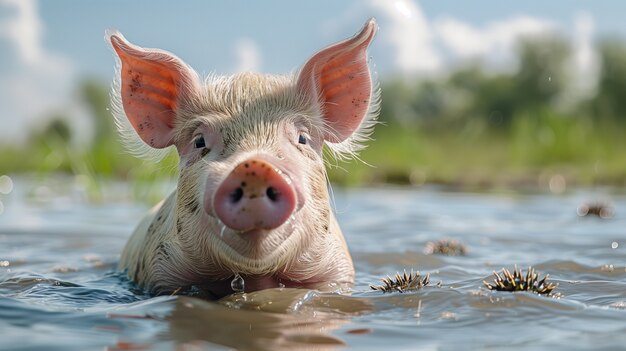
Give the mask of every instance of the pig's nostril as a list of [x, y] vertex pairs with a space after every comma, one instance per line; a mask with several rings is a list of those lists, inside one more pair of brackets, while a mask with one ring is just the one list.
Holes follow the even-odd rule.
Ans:
[[266, 194], [269, 199], [273, 202], [275, 202], [278, 200], [279, 194], [278, 190], [277, 190], [273, 187], [268, 187], [266, 191]]
[[236, 203], [240, 201], [242, 198], [244, 194], [243, 189], [240, 187], [237, 188], [229, 194], [229, 197], [232, 203]]

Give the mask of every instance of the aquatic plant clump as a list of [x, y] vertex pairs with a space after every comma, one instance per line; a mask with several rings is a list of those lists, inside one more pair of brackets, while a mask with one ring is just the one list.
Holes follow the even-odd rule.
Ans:
[[468, 253], [468, 249], [466, 245], [458, 240], [452, 239], [443, 239], [441, 240], [428, 242], [425, 247], [424, 252], [427, 254], [437, 254], [451, 256], [464, 256]]
[[513, 273], [503, 267], [501, 274], [494, 272], [495, 279], [493, 283], [488, 283], [487, 281], [483, 281], [484, 285], [490, 290], [515, 292], [516, 291], [529, 291], [544, 295], [550, 295], [552, 291], [559, 285], [548, 281], [548, 274], [541, 280], [539, 273], [536, 272], [535, 269], [529, 266], [526, 274], [515, 266]]
[[397, 291], [402, 292], [421, 289], [430, 283], [430, 275], [426, 274], [423, 278], [418, 271], [414, 273], [412, 270], [408, 275], [405, 269], [404, 274], [396, 273], [395, 278], [387, 277], [382, 279], [383, 285], [370, 285], [370, 289], [384, 292], [384, 293]]

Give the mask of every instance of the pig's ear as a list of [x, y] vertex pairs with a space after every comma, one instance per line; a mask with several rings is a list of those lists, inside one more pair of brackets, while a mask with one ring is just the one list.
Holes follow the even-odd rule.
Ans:
[[120, 62], [119, 73], [119, 84], [115, 87], [114, 98], [121, 99], [123, 111], [134, 130], [144, 142], [154, 148], [164, 148], [174, 144], [174, 127], [178, 108], [181, 102], [187, 99], [197, 91], [199, 83], [198, 75], [175, 55], [161, 50], [153, 49], [145, 49], [130, 43], [118, 32], [109, 34], [106, 38], [119, 58]]
[[300, 92], [306, 95], [318, 104], [326, 126], [323, 139], [331, 143], [342, 143], [360, 129], [372, 105], [372, 100], [376, 100], [372, 89], [373, 85], [368, 65], [367, 49], [377, 30], [377, 25], [373, 17], [365, 25], [362, 30], [353, 37], [330, 46], [311, 57], [303, 67], [298, 77], [297, 86]]

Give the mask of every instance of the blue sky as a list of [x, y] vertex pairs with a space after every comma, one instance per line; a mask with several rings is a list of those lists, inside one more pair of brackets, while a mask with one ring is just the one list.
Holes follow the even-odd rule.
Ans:
[[[101, 39], [106, 28], [117, 28], [131, 40], [143, 46], [160, 47], [176, 53], [200, 71], [215, 71], [219, 73], [229, 73], [236, 70], [236, 43], [243, 38], [250, 40], [263, 54], [259, 68], [263, 71], [281, 73], [298, 67], [311, 53], [332, 42], [353, 34], [369, 16], [377, 16], [384, 34], [386, 15], [366, 1], [344, 1], [320, 0], [312, 2], [290, 1], [169, 1], [162, 0], [142, 1], [61, 1], [41, 1], [39, 11], [44, 27], [44, 45], [51, 50], [64, 52], [73, 60], [81, 72], [103, 76], [112, 72], [110, 57]], [[593, 17], [597, 34], [626, 33], [626, 25], [623, 16], [626, 4], [615, 1], [529, 1], [510, 3], [498, 1], [440, 1], [432, 0], [416, 2], [428, 20], [452, 17], [479, 28], [490, 24], [521, 16], [526, 16], [554, 22], [562, 27], [564, 32], [571, 31], [576, 15], [586, 13]], [[390, 58], [376, 54], [376, 64], [387, 69]], [[382, 0], [389, 3], [394, 0]]]
[[626, 22], [622, 20], [626, 2], [566, 0], [510, 2], [479, 0], [471, 1], [361, 0], [300, 2], [292, 1], [142, 1], [0, 0], [0, 104], [3, 108], [0, 118], [0, 137], [5, 140], [20, 140], [28, 129], [41, 124], [41, 117], [53, 111], [69, 111], [79, 129], [84, 128], [84, 108], [76, 103], [76, 84], [82, 77], [94, 77], [106, 83], [112, 79], [114, 60], [103, 39], [105, 28], [117, 28], [132, 42], [145, 47], [158, 47], [175, 53], [201, 73], [228, 74], [244, 70], [252, 70], [273, 73], [286, 73], [295, 70], [314, 52], [357, 31], [368, 17], [375, 16], [380, 24], [380, 32], [370, 51], [381, 80], [396, 75], [417, 78], [441, 73], [468, 60], [481, 60], [488, 69], [515, 69], [515, 42], [519, 37], [557, 32], [569, 39], [576, 48], [573, 67], [582, 77], [597, 69], [592, 44], [594, 38], [606, 36], [625, 36]]

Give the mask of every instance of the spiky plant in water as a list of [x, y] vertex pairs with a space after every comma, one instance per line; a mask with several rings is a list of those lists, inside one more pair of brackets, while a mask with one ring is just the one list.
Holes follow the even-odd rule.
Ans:
[[457, 240], [453, 239], [443, 239], [438, 241], [432, 242], [432, 241], [427, 243], [424, 252], [427, 254], [438, 254], [452, 256], [463, 256], [467, 254], [468, 250], [466, 245]]
[[528, 291], [549, 296], [558, 285], [547, 281], [549, 275], [546, 275], [543, 279], [539, 279], [539, 273], [536, 273], [535, 269], [529, 266], [525, 275], [520, 267], [519, 270], [516, 265], [512, 273], [503, 267], [501, 274], [493, 272], [495, 279], [493, 283], [483, 282], [486, 287], [491, 290], [515, 292], [516, 291]]
[[370, 289], [381, 291], [385, 293], [394, 291], [403, 292], [412, 290], [416, 290], [420, 289], [429, 284], [430, 280], [429, 274], [427, 274], [422, 278], [419, 272], [414, 273], [411, 269], [411, 273], [407, 274], [406, 269], [403, 274], [397, 273], [394, 278], [388, 277], [382, 279], [383, 285], [370, 285]]

